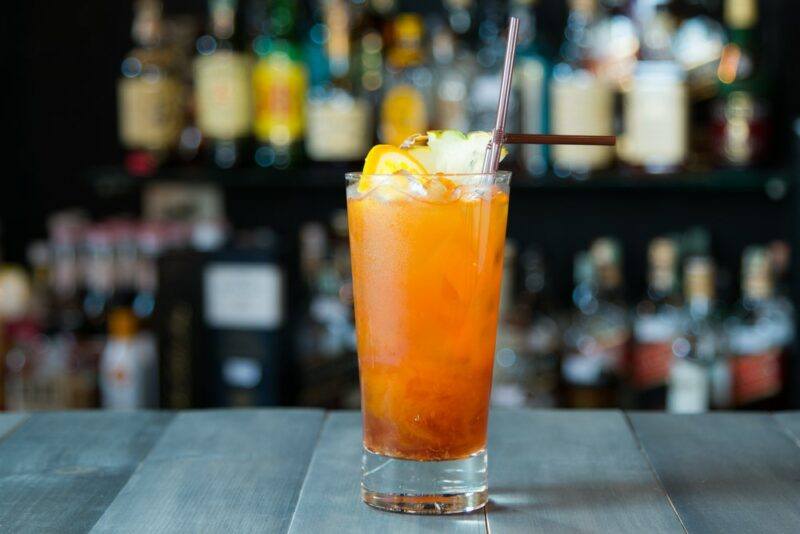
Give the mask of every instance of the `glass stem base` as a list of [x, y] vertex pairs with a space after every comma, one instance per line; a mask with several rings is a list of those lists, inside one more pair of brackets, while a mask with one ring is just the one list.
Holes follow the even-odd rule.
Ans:
[[401, 459], [381, 455], [364, 449], [362, 459], [362, 471], [361, 492], [364, 502], [371, 506], [388, 511], [418, 514], [452, 514], [469, 512], [484, 507], [488, 500], [487, 473], [487, 455], [485, 449], [464, 459], [439, 461], [420, 461]]

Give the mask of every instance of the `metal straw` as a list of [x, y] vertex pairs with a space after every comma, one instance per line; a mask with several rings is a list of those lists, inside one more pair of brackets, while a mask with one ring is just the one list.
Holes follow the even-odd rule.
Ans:
[[492, 133], [492, 139], [487, 149], [483, 167], [483, 173], [494, 173], [498, 169], [504, 134], [506, 116], [510, 95], [517, 39], [519, 27], [519, 19], [515, 17], [510, 17], [509, 22], [507, 43], [501, 81], [501, 89], [498, 102], [498, 108], [495, 127]]

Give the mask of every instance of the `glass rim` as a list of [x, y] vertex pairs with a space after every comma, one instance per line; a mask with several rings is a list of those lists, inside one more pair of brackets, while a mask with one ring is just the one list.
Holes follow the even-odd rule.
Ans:
[[[425, 174], [419, 173], [400, 173], [400, 175], [419, 179], [425, 179], [446, 178], [453, 181], [468, 180], [473, 180], [477, 178], [487, 179], [491, 179], [493, 184], [502, 184], [510, 182], [512, 171], [506, 170], [498, 170], [498, 171], [486, 173], [482, 172], [470, 173], [429, 173]], [[345, 172], [345, 178], [348, 184], [353, 183], [357, 183], [365, 173], [359, 171]], [[367, 173], [366, 176], [382, 179], [389, 180], [399, 174], [371, 173]]]

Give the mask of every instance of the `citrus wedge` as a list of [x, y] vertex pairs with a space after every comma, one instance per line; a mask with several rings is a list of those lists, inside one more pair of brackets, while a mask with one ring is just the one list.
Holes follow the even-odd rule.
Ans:
[[[381, 144], [373, 147], [367, 155], [361, 178], [358, 187], [358, 192], [365, 192], [371, 188], [370, 175], [391, 175], [401, 173], [406, 173], [416, 175], [424, 175], [429, 174], [425, 167], [417, 158], [411, 154], [418, 150], [410, 150], [402, 149], [392, 145]], [[423, 151], [418, 151], [423, 156]]]

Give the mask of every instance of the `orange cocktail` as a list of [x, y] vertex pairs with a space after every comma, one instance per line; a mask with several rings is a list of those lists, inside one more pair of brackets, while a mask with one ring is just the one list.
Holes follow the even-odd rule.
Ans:
[[373, 176], [364, 181], [360, 174], [348, 175], [348, 212], [353, 275], [365, 448], [373, 453], [393, 458], [422, 461], [458, 460], [485, 450], [507, 212], [509, 172], [485, 175]]

